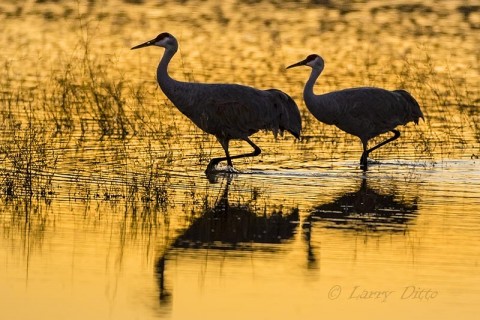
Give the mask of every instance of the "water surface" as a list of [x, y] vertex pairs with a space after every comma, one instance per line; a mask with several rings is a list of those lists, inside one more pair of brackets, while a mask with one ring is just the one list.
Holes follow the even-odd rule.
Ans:
[[[414, 3], [407, 1], [365, 1], [357, 3], [292, 1], [225, 2], [205, 1], [168, 2], [111, 0], [104, 3], [35, 2], [23, 4], [5, 1], [0, 10], [4, 20], [1, 87], [0, 172], [0, 302], [2, 319], [245, 319], [392, 318], [425, 317], [474, 319], [479, 310], [477, 302], [480, 295], [479, 256], [480, 225], [479, 64], [478, 50], [480, 14], [474, 2], [450, 1]], [[203, 172], [210, 159], [224, 152], [214, 138], [202, 133], [168, 101], [155, 84], [155, 69], [163, 50], [155, 47], [131, 52], [128, 48], [150, 39], [166, 30], [180, 39], [180, 50], [169, 69], [173, 76], [186, 81], [240, 83], [262, 88], [276, 87], [292, 95], [301, 109], [304, 128], [300, 142], [287, 134], [277, 139], [263, 131], [251, 137], [264, 151], [258, 158], [234, 161], [238, 174], [222, 173], [207, 177]], [[327, 66], [316, 87], [317, 93], [364, 85], [407, 89], [419, 100], [426, 121], [400, 128], [401, 138], [371, 154], [375, 162], [365, 174], [357, 167], [362, 147], [358, 139], [314, 120], [300, 98], [309, 69], [285, 70], [286, 66], [312, 53], [322, 54]], [[239, 142], [231, 142], [231, 153], [249, 152], [249, 147]]]

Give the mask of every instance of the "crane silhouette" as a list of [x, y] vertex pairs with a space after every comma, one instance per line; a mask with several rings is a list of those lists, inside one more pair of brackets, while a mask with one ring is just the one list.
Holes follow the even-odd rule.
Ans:
[[[225, 151], [226, 157], [215, 158], [211, 159], [205, 172], [213, 172], [219, 162], [226, 160], [229, 167], [233, 168], [232, 159], [257, 156], [261, 153], [261, 149], [250, 140], [249, 136], [261, 130], [272, 131], [276, 138], [278, 133], [282, 134], [286, 130], [298, 139], [301, 131], [301, 120], [298, 107], [291, 97], [277, 89], [260, 90], [252, 87], [235, 84], [205, 83], [195, 83], [178, 81], [170, 77], [168, 70], [169, 62], [178, 50], [178, 43], [175, 37], [168, 33], [161, 33], [156, 38], [133, 47], [130, 49], [137, 49], [149, 46], [163, 47], [165, 50], [157, 69], [157, 80], [161, 89], [177, 108], [197, 126], [204, 131], [215, 136]], [[229, 142], [232, 138], [245, 141], [255, 150], [250, 153], [231, 156], [229, 152]]]
[[[310, 112], [320, 121], [326, 124], [333, 125], [346, 132], [360, 138], [363, 146], [363, 151], [360, 161], [360, 167], [366, 172], [368, 164], [368, 156], [371, 152], [388, 143], [395, 140], [400, 136], [400, 132], [395, 129], [398, 125], [405, 125], [412, 121], [417, 125], [420, 118], [424, 119], [423, 114], [417, 101], [406, 90], [395, 90], [391, 91], [373, 87], [366, 87], [350, 88], [318, 95], [314, 94], [313, 89], [314, 85], [324, 68], [324, 59], [318, 55], [312, 54], [305, 59], [287, 67], [287, 69], [304, 65], [312, 68], [310, 76], [304, 87], [303, 95], [305, 103]], [[395, 135], [368, 149], [368, 141], [373, 138], [389, 131]]]

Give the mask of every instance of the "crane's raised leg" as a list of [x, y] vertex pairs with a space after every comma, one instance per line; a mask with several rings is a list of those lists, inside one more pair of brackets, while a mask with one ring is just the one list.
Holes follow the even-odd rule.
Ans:
[[243, 154], [232, 156], [230, 156], [228, 149], [229, 140], [225, 140], [217, 138], [225, 151], [226, 157], [215, 158], [211, 159], [209, 163], [205, 172], [208, 173], [214, 171], [215, 168], [218, 163], [226, 160], [228, 166], [233, 167], [232, 159], [236, 159], [240, 158], [257, 156], [261, 153], [261, 149], [256, 145], [248, 138], [242, 139], [244, 140], [250, 144], [254, 149], [255, 150], [251, 153]]
[[362, 141], [363, 147], [363, 152], [360, 161], [360, 167], [365, 171], [367, 171], [368, 163], [368, 157], [369, 153], [388, 143], [397, 139], [400, 137], [400, 132], [397, 130], [391, 130], [391, 131], [394, 135], [394, 136], [382, 142], [367, 150], [367, 142]]

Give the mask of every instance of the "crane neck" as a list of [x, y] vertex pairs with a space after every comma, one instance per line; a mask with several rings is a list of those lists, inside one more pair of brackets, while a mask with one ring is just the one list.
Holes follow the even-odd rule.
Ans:
[[315, 95], [313, 89], [315, 83], [318, 78], [323, 71], [323, 67], [321, 68], [313, 68], [309, 78], [304, 88], [304, 97], [305, 103], [310, 112], [320, 121], [327, 124], [333, 124], [337, 123], [338, 119], [338, 109], [337, 102], [332, 98], [330, 94]]
[[193, 105], [189, 98], [187, 94], [181, 94], [189, 91], [188, 83], [176, 80], [170, 77], [168, 73], [168, 66], [170, 61], [177, 51], [177, 47], [173, 47], [165, 50], [164, 55], [163, 55], [157, 68], [157, 81], [160, 87], [163, 92], [167, 97], [180, 111], [188, 116], [192, 113]]
[[309, 97], [313, 97], [314, 95], [314, 91], [313, 89], [316, 82], [316, 81], [322, 72], [324, 68], [312, 68], [312, 70], [308, 80], [307, 81], [304, 88], [304, 99], [307, 100], [307, 96]]
[[164, 92], [166, 91], [168, 84], [174, 81], [169, 75], [168, 72], [168, 66], [171, 60], [177, 51], [177, 49], [175, 48], [167, 48], [169, 49], [165, 49], [165, 51], [161, 59], [157, 68], [157, 81], [160, 86]]

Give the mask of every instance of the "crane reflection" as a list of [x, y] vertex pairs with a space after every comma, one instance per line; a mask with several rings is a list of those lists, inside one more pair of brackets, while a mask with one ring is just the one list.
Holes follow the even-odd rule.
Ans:
[[165, 283], [165, 272], [168, 267], [168, 261], [173, 251], [177, 254], [186, 250], [195, 250], [208, 249], [208, 250], [245, 252], [258, 251], [274, 253], [280, 250], [280, 244], [293, 239], [299, 224], [299, 208], [281, 208], [273, 209], [258, 205], [255, 200], [256, 194], [252, 192], [250, 198], [239, 196], [234, 192], [230, 192], [230, 186], [233, 178], [233, 174], [227, 174], [225, 186], [222, 193], [212, 205], [206, 205], [203, 209], [176, 238], [171, 241], [168, 247], [156, 262], [156, 275], [160, 293], [159, 297], [161, 304], [169, 302], [171, 297], [170, 291]]
[[353, 192], [346, 192], [332, 201], [314, 206], [304, 220], [302, 224], [303, 236], [307, 245], [307, 252], [308, 268], [317, 268], [316, 248], [312, 241], [313, 233], [313, 226], [315, 230], [322, 229], [332, 229], [344, 232], [362, 233], [364, 235], [373, 235], [377, 236], [382, 234], [401, 233], [407, 232], [409, 225], [413, 223], [418, 214], [417, 197], [410, 197], [407, 201], [406, 197], [399, 195], [396, 188], [391, 188], [390, 191], [381, 191], [369, 186], [367, 178], [363, 178], [359, 188]]
[[312, 208], [310, 213], [305, 220], [304, 224], [321, 223], [322, 227], [330, 228], [356, 230], [385, 231], [403, 231], [408, 224], [417, 216], [418, 212], [417, 198], [408, 201], [401, 198], [393, 191], [390, 193], [377, 190], [368, 186], [368, 181], [365, 177], [361, 182], [359, 189], [354, 192], [347, 192], [330, 202], [318, 205]]

